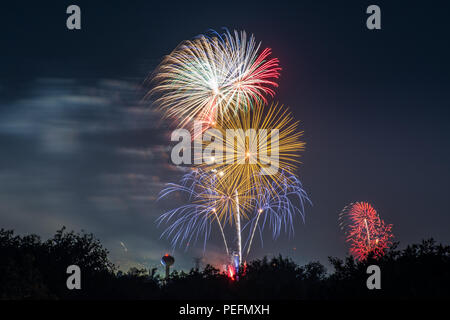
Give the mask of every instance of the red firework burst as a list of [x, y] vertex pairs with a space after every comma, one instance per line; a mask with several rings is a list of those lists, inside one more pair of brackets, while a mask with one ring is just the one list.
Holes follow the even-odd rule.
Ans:
[[355, 202], [357, 203], [352, 203], [343, 209], [339, 217], [341, 228], [346, 232], [346, 240], [350, 245], [350, 254], [354, 256], [358, 261], [366, 260], [370, 253], [376, 259], [384, 255], [385, 249], [389, 247], [392, 244], [391, 239], [393, 238], [392, 229], [392, 224], [387, 225], [379, 216], [375, 209], [368, 202]]

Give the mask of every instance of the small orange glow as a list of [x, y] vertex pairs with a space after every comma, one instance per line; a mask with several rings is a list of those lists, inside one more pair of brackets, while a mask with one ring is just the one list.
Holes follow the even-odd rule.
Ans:
[[228, 266], [228, 275], [230, 279], [234, 281], [234, 271], [232, 267], [230, 266]]

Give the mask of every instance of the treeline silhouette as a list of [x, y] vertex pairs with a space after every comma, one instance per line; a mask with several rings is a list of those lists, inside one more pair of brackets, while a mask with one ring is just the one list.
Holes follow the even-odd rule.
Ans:
[[[450, 298], [450, 246], [438, 244], [432, 239], [426, 240], [419, 244], [409, 245], [405, 250], [397, 250], [398, 244], [389, 249], [381, 259], [358, 262], [351, 257], [347, 257], [343, 260], [336, 258], [328, 258], [335, 270], [329, 274], [320, 262], [312, 262], [300, 267], [290, 259], [280, 256], [269, 259], [265, 258], [248, 263], [244, 274], [240, 275], [239, 281], [233, 281], [228, 276], [208, 264], [203, 270], [192, 269], [189, 273], [173, 271], [169, 279], [165, 280], [156, 273], [156, 268], [151, 270], [132, 268], [126, 273], [119, 271], [108, 259], [108, 252], [92, 234], [68, 232], [64, 228], [56, 232], [53, 238], [43, 242], [37, 235], [15, 236], [13, 231], [0, 229], [0, 299], [201, 299], [299, 299], [308, 300], [331, 299], [391, 299]], [[66, 268], [74, 264], [81, 268], [82, 290], [68, 290], [66, 286], [67, 277]], [[381, 290], [367, 290], [366, 281], [369, 276], [366, 271], [370, 264], [377, 264], [381, 270]]]

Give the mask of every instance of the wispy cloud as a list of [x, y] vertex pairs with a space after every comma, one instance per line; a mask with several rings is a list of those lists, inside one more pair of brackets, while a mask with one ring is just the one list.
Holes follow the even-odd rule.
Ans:
[[[168, 161], [170, 148], [166, 143], [167, 132], [159, 126], [159, 115], [149, 107], [140, 103], [136, 84], [125, 80], [100, 79], [94, 83], [85, 83], [72, 79], [45, 78], [36, 80], [27, 94], [3, 103], [0, 107], [0, 138], [3, 148], [0, 160], [0, 222], [3, 227], [15, 229], [20, 232], [31, 232], [48, 236], [64, 225], [70, 229], [92, 231], [110, 248], [112, 260], [123, 266], [144, 264], [148, 266], [158, 264], [160, 255], [169, 249], [167, 241], [159, 239], [160, 231], [156, 228], [155, 219], [164, 210], [155, 199], [164, 183], [178, 178], [179, 172]], [[126, 244], [127, 251], [120, 244]], [[184, 265], [181, 258], [179, 266]], [[186, 263], [190, 266], [189, 258]]]

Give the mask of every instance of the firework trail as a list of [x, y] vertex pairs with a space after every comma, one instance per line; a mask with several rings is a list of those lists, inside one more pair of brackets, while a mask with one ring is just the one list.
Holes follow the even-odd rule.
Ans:
[[257, 43], [253, 35], [248, 38], [244, 31], [231, 33], [227, 30], [222, 34], [213, 31], [211, 35], [201, 35], [194, 39], [182, 42], [178, 47], [163, 60], [152, 79], [156, 84], [149, 94], [156, 97], [155, 102], [164, 113], [166, 117], [175, 118], [182, 127], [194, 120], [210, 125], [230, 111], [235, 112], [239, 110], [251, 108], [255, 102], [267, 103], [265, 95], [274, 96], [275, 92], [271, 89], [278, 86], [274, 80], [279, 77], [280, 66], [277, 58], [269, 58], [272, 49], [266, 48], [260, 52], [261, 43]]
[[119, 242], [121, 246], [124, 250], [124, 252], [127, 252], [128, 250], [124, 243], [121, 241]]
[[236, 227], [237, 239], [238, 253], [239, 257], [239, 261], [242, 261], [242, 248], [241, 229], [241, 216], [239, 208], [239, 196], [238, 191], [239, 190], [235, 189], [235, 200], [237, 204], [236, 207]]
[[341, 229], [345, 232], [347, 241], [350, 245], [350, 252], [358, 261], [366, 260], [368, 256], [372, 254], [374, 258], [378, 258], [384, 255], [384, 251], [392, 244], [391, 239], [393, 238], [392, 229], [392, 224], [387, 225], [379, 216], [375, 209], [368, 202], [358, 202], [350, 204], [343, 209], [339, 216], [339, 222]]

